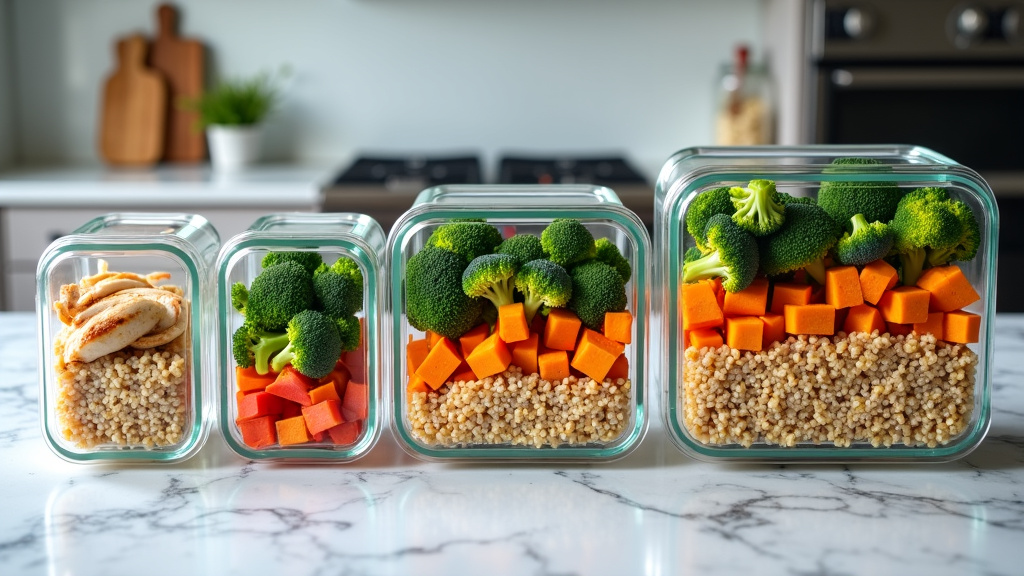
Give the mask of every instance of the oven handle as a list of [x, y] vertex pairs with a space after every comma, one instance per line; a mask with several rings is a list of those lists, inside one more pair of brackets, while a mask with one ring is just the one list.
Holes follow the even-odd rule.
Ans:
[[899, 89], [916, 88], [956, 88], [960, 89], [1011, 88], [1024, 88], [1024, 69], [989, 68], [945, 70], [937, 70], [914, 68], [873, 69], [839, 68], [832, 71], [830, 77], [831, 83], [836, 89], [845, 90], [889, 88]]

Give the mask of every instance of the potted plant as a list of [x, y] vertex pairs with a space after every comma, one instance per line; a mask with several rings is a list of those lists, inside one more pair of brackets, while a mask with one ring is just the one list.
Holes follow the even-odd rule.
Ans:
[[206, 129], [212, 166], [217, 170], [237, 170], [255, 162], [259, 158], [262, 123], [278, 104], [279, 90], [270, 75], [263, 73], [251, 78], [226, 81], [207, 91], [197, 99], [185, 102], [183, 106], [198, 113], [200, 126]]

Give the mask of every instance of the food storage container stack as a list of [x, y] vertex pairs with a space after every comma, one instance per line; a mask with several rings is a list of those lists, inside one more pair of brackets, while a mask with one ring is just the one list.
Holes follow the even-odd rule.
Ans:
[[190, 214], [146, 213], [112, 213], [89, 221], [70, 234], [53, 242], [42, 255], [37, 268], [37, 315], [39, 326], [41, 401], [41, 420], [45, 442], [59, 457], [72, 462], [177, 462], [196, 454], [207, 438], [212, 386], [215, 377], [214, 300], [211, 271], [221, 242], [215, 229], [204, 217]]
[[217, 262], [219, 317], [219, 418], [221, 430], [230, 448], [242, 457], [255, 460], [331, 463], [352, 461], [366, 454], [380, 436], [383, 415], [380, 380], [382, 264], [385, 236], [379, 224], [369, 216], [352, 213], [284, 213], [265, 216], [225, 243]]
[[442, 186], [424, 190], [391, 231], [388, 240], [390, 291], [386, 308], [390, 321], [386, 375], [391, 390], [392, 426], [400, 445], [412, 455], [425, 460], [502, 461], [530, 460], [609, 461], [628, 454], [642, 440], [647, 424], [646, 394], [650, 239], [639, 218], [623, 206], [611, 189], [591, 186], [491, 186]]
[[992, 338], [999, 215], [991, 189], [977, 173], [933, 151], [909, 145], [720, 148], [692, 148], [674, 154], [662, 169], [655, 191], [655, 245], [661, 248], [655, 268], [662, 295], [655, 304], [656, 330], [660, 335], [657, 372], [663, 395], [663, 414], [671, 439], [685, 453], [701, 460], [942, 462], [964, 456], [981, 443], [990, 423]]

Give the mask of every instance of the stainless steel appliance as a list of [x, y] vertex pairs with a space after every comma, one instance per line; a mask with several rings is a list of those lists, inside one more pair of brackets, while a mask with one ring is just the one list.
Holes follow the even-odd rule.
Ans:
[[978, 171], [995, 191], [1002, 221], [1000, 238], [999, 303], [1000, 311], [1024, 311], [1024, 233], [1016, 222], [1024, 220], [1024, 21], [1024, 2], [1013, 0], [818, 0], [809, 3], [810, 49], [811, 64], [808, 68], [808, 140], [821, 143], [908, 143], [926, 146]]

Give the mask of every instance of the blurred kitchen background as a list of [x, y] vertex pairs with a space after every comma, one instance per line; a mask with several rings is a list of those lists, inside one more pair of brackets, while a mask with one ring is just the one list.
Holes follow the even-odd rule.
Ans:
[[1024, 35], [1020, 30], [1022, 1], [875, 0], [691, 0], [177, 0], [177, 34], [203, 43], [206, 84], [288, 67], [280, 106], [265, 123], [260, 164], [229, 176], [210, 169], [208, 163], [159, 163], [151, 167], [113, 167], [101, 160], [99, 132], [104, 83], [117, 66], [116, 43], [134, 32], [153, 38], [157, 30], [157, 0], [0, 0], [0, 291], [2, 309], [32, 309], [36, 261], [48, 242], [98, 214], [114, 210], [176, 210], [202, 213], [215, 223], [224, 241], [264, 213], [291, 210], [357, 211], [371, 214], [388, 228], [425, 185], [452, 182], [594, 182], [609, 185], [650, 225], [657, 170], [675, 150], [727, 140], [734, 143], [895, 142], [928, 145], [981, 172], [996, 189], [1002, 215], [1000, 310], [1024, 310], [1019, 288], [1024, 268], [1024, 234], [1013, 223], [1024, 209]]

